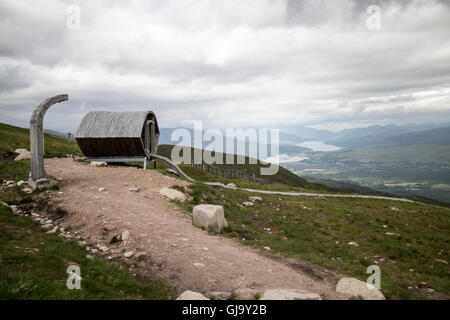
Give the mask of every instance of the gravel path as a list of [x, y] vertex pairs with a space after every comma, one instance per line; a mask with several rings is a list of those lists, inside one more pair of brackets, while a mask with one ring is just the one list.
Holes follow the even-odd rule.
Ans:
[[228, 189], [235, 189], [254, 193], [269, 194], [273, 194], [291, 196], [295, 196], [318, 197], [330, 197], [353, 198], [378, 199], [384, 200], [388, 200], [404, 202], [414, 203], [414, 201], [409, 199], [392, 197], [383, 196], [363, 195], [334, 194], [313, 193], [299, 192], [294, 192], [274, 191], [253, 189], [236, 187], [230, 187], [221, 183], [217, 182], [204, 182], [205, 184], [213, 186], [217, 186]]
[[[106, 254], [122, 259], [124, 251], [144, 252], [146, 257], [138, 262], [132, 272], [161, 278], [179, 293], [185, 290], [192, 290], [204, 293], [210, 291], [231, 291], [238, 287], [299, 289], [320, 294], [327, 299], [336, 299], [345, 298], [334, 292], [334, 283], [336, 275], [322, 268], [298, 261], [286, 259], [269, 253], [243, 246], [232, 240], [218, 235], [212, 235], [192, 225], [192, 220], [189, 214], [158, 195], [161, 188], [175, 185], [186, 185], [187, 183], [172, 177], [165, 176], [153, 170], [144, 170], [128, 167], [94, 167], [68, 159], [46, 159], [46, 170], [49, 174], [62, 179], [60, 192], [55, 193], [54, 200], [70, 213], [62, 224], [78, 228], [91, 241], [108, 247]], [[131, 236], [121, 248], [119, 244], [109, 245], [109, 238], [128, 229]], [[137, 187], [141, 190], [135, 193], [128, 190], [133, 187]]]

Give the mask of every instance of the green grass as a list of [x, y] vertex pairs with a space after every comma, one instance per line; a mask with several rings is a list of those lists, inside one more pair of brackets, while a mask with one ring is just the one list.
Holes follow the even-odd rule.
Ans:
[[[23, 148], [30, 150], [29, 135], [29, 130], [1, 123], [0, 124], [0, 153], [4, 161], [12, 158], [16, 149]], [[44, 135], [45, 157], [64, 157], [68, 154], [72, 154], [82, 156], [81, 152], [76, 143], [70, 143], [65, 140], [46, 134]]]
[[[256, 202], [254, 207], [242, 207], [237, 205], [247, 200], [250, 193], [233, 190], [221, 190], [194, 183], [191, 187], [192, 203], [178, 204], [190, 212], [194, 205], [201, 203], [219, 204], [224, 206], [225, 214], [230, 227], [224, 234], [244, 244], [260, 248], [267, 246], [273, 251], [289, 257], [313, 263], [363, 280], [367, 279], [366, 268], [377, 261], [382, 273], [382, 291], [388, 299], [420, 299], [437, 297], [427, 295], [425, 289], [407, 289], [417, 285], [421, 287], [423, 282], [446, 298], [450, 297], [450, 281], [448, 265], [434, 259], [449, 261], [450, 239], [448, 233], [450, 229], [450, 209], [420, 204], [368, 199], [310, 198], [270, 195], [260, 195], [263, 199], [262, 203]], [[360, 246], [354, 247], [347, 244], [354, 240]], [[388, 236], [386, 232], [397, 233], [401, 236]], [[395, 207], [401, 211], [395, 211], [390, 208]]]
[[[159, 282], [137, 279], [122, 269], [121, 265], [96, 256], [93, 260], [86, 258], [86, 251], [78, 245], [76, 240], [62, 241], [55, 235], [47, 235], [41, 231], [39, 225], [28, 218], [13, 215], [9, 208], [0, 204], [0, 299], [167, 299], [169, 295], [169, 289]], [[15, 157], [14, 150], [18, 148], [25, 148], [29, 150], [29, 130], [0, 124], [0, 180], [27, 180], [30, 169], [30, 160], [12, 161]], [[69, 143], [62, 139], [45, 135], [45, 157], [65, 156], [69, 154], [82, 155], [76, 143]], [[80, 266], [82, 280], [80, 290], [69, 290], [66, 286], [67, 275], [66, 270], [71, 263]], [[25, 195], [18, 186], [6, 189], [0, 193], [0, 200], [9, 204], [18, 204]]]
[[[101, 258], [87, 259], [85, 250], [79, 246], [75, 240], [63, 241], [54, 235], [48, 235], [42, 232], [38, 224], [27, 218], [14, 216], [7, 207], [0, 205], [0, 299], [167, 299], [169, 293], [165, 286], [157, 282], [139, 281], [114, 263]], [[82, 279], [80, 290], [69, 290], [66, 286], [67, 275], [66, 270], [68, 265], [79, 265]]]
[[[249, 164], [249, 158], [245, 156], [245, 164], [237, 164], [237, 159], [234, 155], [234, 164], [225, 164], [226, 154], [221, 154], [224, 164], [215, 164], [214, 166], [224, 169], [233, 169], [245, 172], [249, 174], [253, 174], [257, 177], [268, 178], [272, 180], [272, 182], [284, 185], [284, 187], [297, 187], [305, 189], [326, 189], [326, 187], [318, 184], [310, 183], [304, 179], [294, 174], [288, 170], [280, 166], [278, 172], [272, 176], [260, 176], [260, 168], [266, 166], [259, 161], [255, 164]], [[203, 181], [233, 181], [229, 179], [227, 180], [201, 171], [191, 167], [190, 165], [181, 165], [182, 170], [195, 179]], [[166, 157], [171, 158], [171, 153], [174, 146], [172, 145], [160, 145], [157, 150], [158, 154]], [[265, 186], [256, 183], [252, 183], [248, 182], [248, 185], [255, 185], [256, 187]], [[191, 148], [191, 156], [193, 159], [194, 153]]]

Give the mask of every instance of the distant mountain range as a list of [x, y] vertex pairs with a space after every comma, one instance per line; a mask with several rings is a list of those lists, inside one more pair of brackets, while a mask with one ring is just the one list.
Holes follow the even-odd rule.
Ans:
[[[295, 126], [285, 127], [280, 129], [280, 153], [293, 154], [307, 151], [309, 150], [298, 145], [307, 141], [321, 141], [327, 144], [349, 149], [364, 147], [375, 146], [406, 145], [421, 144], [448, 145], [450, 140], [450, 123], [444, 123], [442, 124], [419, 124], [397, 125], [378, 125], [361, 128], [346, 129], [336, 132], [311, 128], [303, 126]], [[161, 128], [160, 144], [178, 144], [170, 139], [171, 135], [175, 128]], [[187, 129], [191, 135], [193, 145], [194, 129]], [[204, 148], [211, 142], [203, 142], [202, 148]], [[226, 142], [224, 137], [224, 148]]]

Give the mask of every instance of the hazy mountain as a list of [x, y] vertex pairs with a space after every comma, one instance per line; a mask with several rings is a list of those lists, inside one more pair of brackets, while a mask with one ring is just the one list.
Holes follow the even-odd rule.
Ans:
[[434, 129], [421, 131], [417, 132], [412, 132], [405, 134], [394, 136], [389, 139], [394, 143], [400, 145], [421, 145], [425, 144], [430, 145], [450, 145], [450, 126], [447, 127]]

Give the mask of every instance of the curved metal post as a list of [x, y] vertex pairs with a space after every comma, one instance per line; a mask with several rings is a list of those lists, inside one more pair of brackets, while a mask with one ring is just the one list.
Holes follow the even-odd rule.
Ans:
[[44, 145], [43, 122], [44, 116], [46, 112], [53, 104], [68, 100], [68, 94], [61, 94], [47, 99], [40, 104], [33, 112], [30, 121], [30, 140], [31, 162], [31, 180], [36, 181], [42, 178], [48, 178], [44, 168]]

